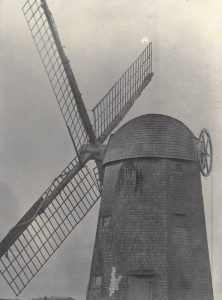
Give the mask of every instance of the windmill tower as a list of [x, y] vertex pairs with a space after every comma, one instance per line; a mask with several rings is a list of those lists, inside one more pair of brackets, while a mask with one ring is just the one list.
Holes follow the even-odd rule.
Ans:
[[205, 223], [200, 174], [200, 169], [204, 176], [208, 176], [212, 165], [212, 147], [209, 134], [204, 128], [198, 140], [184, 124], [177, 120], [168, 116], [151, 114], [138, 117], [124, 125], [110, 139], [103, 162], [105, 169], [102, 196], [89, 284], [87, 300], [105, 299], [154, 300], [212, 300], [213, 298]]
[[[93, 126], [88, 115], [69, 62], [65, 54], [52, 16], [45, 0], [28, 0], [22, 8], [33, 38], [42, 61], [61, 111], [76, 152], [76, 156], [0, 243], [0, 271], [16, 295], [19, 295], [82, 219], [83, 219], [99, 198], [102, 190], [102, 198], [94, 252], [87, 295], [87, 299], [159, 299], [161, 293], [162, 299], [194, 299], [201, 290], [202, 299], [213, 299], [210, 278], [210, 273], [199, 171], [208, 176], [213, 158], [208, 150], [212, 148], [208, 133], [204, 130], [198, 140], [181, 122], [165, 116], [150, 115], [131, 121], [121, 129], [111, 138], [104, 157], [105, 149], [104, 142], [119, 124], [152, 78], [152, 44], [148, 45], [142, 53], [120, 78], [96, 106], [93, 110]], [[196, 236], [190, 237], [192, 226], [201, 232], [193, 250], [199, 253], [200, 264], [195, 264], [198, 270], [192, 269], [192, 261], [182, 260], [182, 247], [186, 240], [189, 248]], [[175, 168], [182, 165], [182, 175], [167, 176], [173, 172], [170, 166], [175, 164]], [[172, 206], [183, 199], [184, 209], [179, 212], [173, 212]], [[175, 227], [170, 223], [171, 217], [184, 225]], [[189, 195], [187, 181], [191, 180], [191, 174], [198, 185], [191, 183]], [[192, 220], [188, 213], [189, 203], [193, 205]], [[183, 190], [178, 189], [178, 178], [182, 178]], [[197, 278], [192, 287], [189, 275]], [[184, 136], [184, 144], [180, 145], [180, 136]], [[93, 172], [91, 170], [91, 159], [95, 162]], [[164, 192], [169, 185], [169, 193]], [[179, 239], [173, 242], [175, 235]], [[191, 250], [185, 253], [189, 257]], [[179, 216], [172, 217], [172, 213]]]

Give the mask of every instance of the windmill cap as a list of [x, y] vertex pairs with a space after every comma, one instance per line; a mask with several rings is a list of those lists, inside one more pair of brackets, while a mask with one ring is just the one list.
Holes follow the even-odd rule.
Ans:
[[152, 157], [167, 158], [197, 161], [197, 144], [198, 140], [187, 126], [177, 119], [165, 115], [155, 114], [150, 114], [146, 115], [140, 116], [130, 121], [124, 125], [114, 134], [110, 138], [107, 148], [104, 160], [104, 165], [110, 162], [126, 159]]

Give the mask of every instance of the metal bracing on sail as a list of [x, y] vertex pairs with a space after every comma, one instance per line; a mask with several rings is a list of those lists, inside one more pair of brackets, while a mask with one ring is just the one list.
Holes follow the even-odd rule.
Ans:
[[45, 0], [28, 0], [23, 7], [23, 11], [31, 33], [46, 71], [61, 111], [66, 124], [72, 136], [77, 152], [81, 147], [81, 146], [89, 141], [92, 143], [94, 142], [94, 133], [90, 122], [79, 90], [70, 66], [68, 58], [66, 56], [63, 48], [52, 16], [49, 10]]
[[121, 120], [129, 110], [135, 101], [140, 95], [143, 90], [147, 85], [150, 81], [153, 75], [152, 70], [152, 44], [150, 43], [141, 54], [119, 79], [109, 91], [100, 101], [93, 109], [94, 126], [94, 130], [97, 137], [102, 143], [115, 127], [119, 124]]
[[[41, 197], [28, 212], [7, 235], [0, 244], [0, 271], [5, 279], [17, 296], [20, 293], [33, 278], [76, 226], [80, 222], [93, 206], [100, 196], [95, 180], [86, 167], [78, 167], [77, 159], [74, 159], [65, 169], [53, 182], [51, 186], [45, 191]], [[77, 170], [73, 175], [73, 171]]]

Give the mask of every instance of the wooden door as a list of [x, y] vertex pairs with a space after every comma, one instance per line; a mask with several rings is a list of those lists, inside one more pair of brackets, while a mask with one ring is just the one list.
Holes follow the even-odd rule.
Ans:
[[149, 276], [130, 276], [129, 279], [129, 300], [152, 300], [152, 283]]

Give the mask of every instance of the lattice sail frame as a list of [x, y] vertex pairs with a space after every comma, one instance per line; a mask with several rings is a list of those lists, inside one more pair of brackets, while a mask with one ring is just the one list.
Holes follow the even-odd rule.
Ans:
[[90, 122], [67, 57], [66, 57], [54, 22], [45, 0], [28, 0], [24, 5], [23, 10], [33, 38], [46, 71], [55, 95], [76, 150], [77, 156], [52, 183], [52, 184], [5, 238], [0, 244], [0, 271], [17, 296], [34, 277], [75, 227], [85, 216], [99, 198], [102, 187], [100, 165], [97, 160], [94, 171], [95, 179], [85, 165], [90, 158], [86, 158], [83, 164], [79, 159], [82, 147], [86, 143], [102, 143], [111, 132], [115, 128], [131, 107], [153, 76], [152, 69], [152, 45], [150, 44], [97, 105], [93, 110], [95, 135]]
[[149, 43], [142, 53], [126, 71], [108, 92], [93, 109], [94, 129], [96, 136], [100, 141], [104, 141], [111, 132], [118, 124], [129, 110], [136, 100], [140, 95], [143, 90], [151, 80], [153, 75], [152, 70], [152, 43]]
[[34, 41], [47, 74], [58, 103], [64, 119], [73, 140], [77, 153], [81, 146], [89, 141], [94, 143], [94, 133], [91, 129], [91, 125], [77, 85], [68, 60], [66, 56], [58, 34], [54, 20], [48, 8], [45, 0], [28, 0], [23, 7], [23, 12], [24, 14]]
[[[80, 169], [57, 194], [49, 204], [47, 200], [53, 192], [54, 193], [78, 163], [78, 159], [76, 157], [55, 180], [49, 188], [42, 195], [42, 202], [34, 213], [32, 219], [25, 222], [22, 218], [11, 231], [13, 235], [13, 229], [16, 233], [16, 227], [26, 227], [10, 246], [5, 254], [3, 254], [0, 260], [0, 271], [7, 282], [18, 297], [21, 292], [49, 259], [76, 226], [85, 216], [94, 205], [100, 197], [100, 193], [96, 184], [95, 179], [89, 171], [87, 167], [80, 168]], [[44, 211], [41, 210], [44, 206]]]

